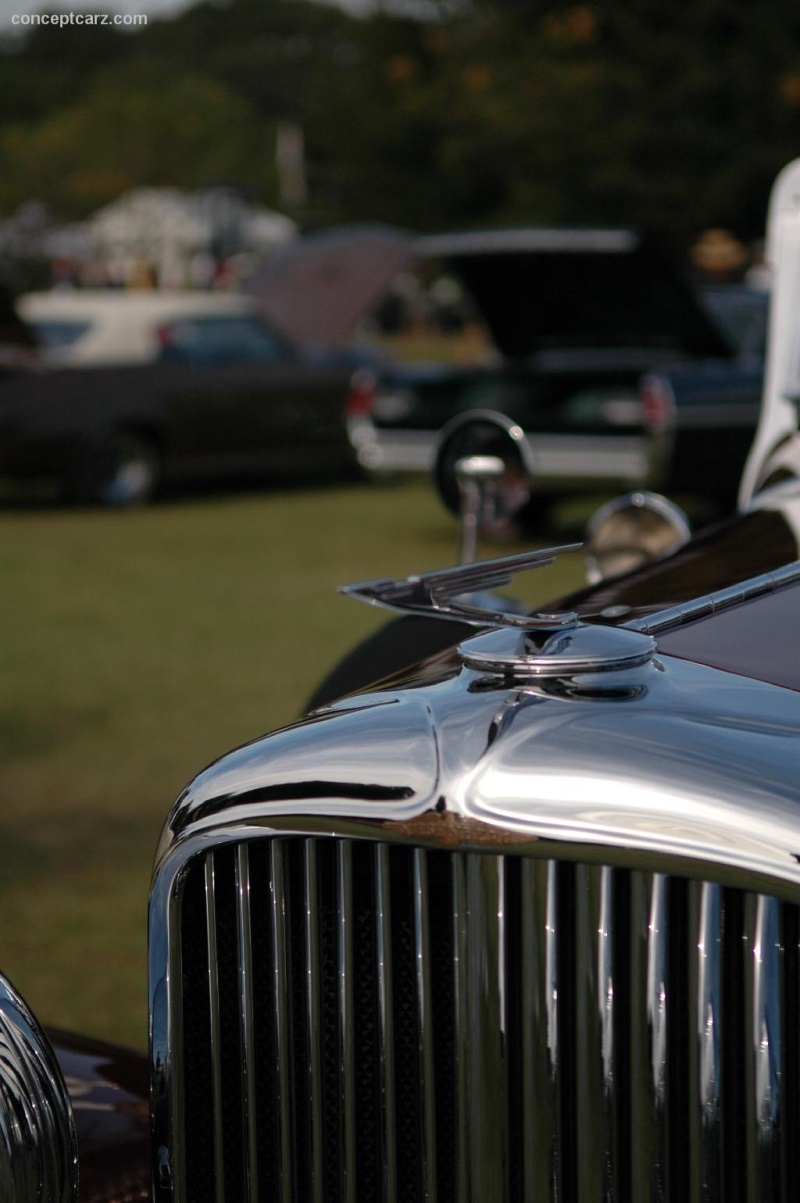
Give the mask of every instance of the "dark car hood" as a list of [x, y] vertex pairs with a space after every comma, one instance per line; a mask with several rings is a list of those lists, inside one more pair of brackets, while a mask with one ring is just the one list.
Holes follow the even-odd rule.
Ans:
[[631, 227], [580, 228], [540, 227], [416, 237], [390, 226], [354, 225], [302, 237], [264, 260], [247, 285], [271, 323], [296, 342], [327, 347], [341, 344], [390, 286], [392, 278], [414, 261], [441, 260], [443, 269], [459, 275], [485, 319], [500, 352], [511, 358], [527, 357], [542, 351], [583, 349], [648, 350], [658, 356], [729, 357], [734, 350], [674, 261], [651, 235]]
[[664, 356], [732, 356], [732, 346], [704, 308], [689, 280], [653, 236], [632, 227], [575, 228], [542, 227], [437, 236], [419, 240], [416, 248], [419, 256], [444, 259], [461, 277], [481, 311], [501, 352], [512, 358], [527, 357], [542, 351], [596, 348], [647, 349]]

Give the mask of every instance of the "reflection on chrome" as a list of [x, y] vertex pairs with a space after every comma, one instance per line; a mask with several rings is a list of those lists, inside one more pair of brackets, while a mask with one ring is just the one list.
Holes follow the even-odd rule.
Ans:
[[776, 900], [762, 895], [756, 900], [755, 937], [752, 951], [753, 971], [753, 1005], [752, 1036], [755, 1065], [754, 1074], [754, 1094], [757, 1170], [759, 1198], [777, 1197], [780, 1179], [780, 1150], [781, 1086], [783, 1065], [781, 999], [782, 954], [780, 930], [780, 911]]
[[721, 1180], [722, 1141], [720, 1107], [720, 1094], [722, 1087], [721, 1051], [723, 1012], [721, 993], [721, 963], [722, 921], [721, 888], [715, 884], [704, 883], [700, 888], [696, 1033], [698, 1041], [702, 1158], [705, 1179], [712, 1194], [718, 1193]]

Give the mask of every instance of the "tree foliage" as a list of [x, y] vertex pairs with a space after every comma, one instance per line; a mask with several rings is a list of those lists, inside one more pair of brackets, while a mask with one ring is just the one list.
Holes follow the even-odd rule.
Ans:
[[287, 207], [275, 161], [275, 130], [287, 121], [304, 131], [308, 198], [291, 214], [310, 226], [357, 220], [382, 220], [417, 229], [541, 221], [643, 221], [685, 241], [707, 226], [726, 225], [747, 239], [762, 232], [768, 188], [777, 170], [800, 151], [800, 15], [778, 0], [751, 5], [739, 0], [703, 0], [677, 7], [662, 0], [598, 0], [584, 5], [557, 0], [488, 0], [434, 5], [426, 18], [395, 15], [380, 3], [364, 18], [309, 0], [206, 0], [171, 21], [154, 21], [136, 34], [105, 27], [36, 27], [22, 43], [4, 48], [0, 69], [0, 211], [7, 213], [33, 195], [65, 216], [82, 216], [122, 189], [142, 184], [194, 187], [221, 176], [239, 180], [265, 204]]

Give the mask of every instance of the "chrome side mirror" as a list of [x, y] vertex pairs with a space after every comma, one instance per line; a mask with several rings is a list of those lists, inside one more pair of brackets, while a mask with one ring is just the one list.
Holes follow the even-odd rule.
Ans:
[[691, 538], [691, 529], [687, 517], [680, 508], [661, 495], [646, 491], [637, 491], [615, 499], [599, 508], [587, 524], [584, 539], [587, 582], [594, 585], [610, 577], [623, 574], [675, 550]]
[[506, 416], [489, 411], [471, 411], [455, 418], [442, 431], [435, 460], [434, 481], [444, 506], [459, 519], [459, 563], [471, 562], [477, 555], [478, 536], [481, 530], [501, 529], [517, 516], [532, 496], [533, 458], [528, 440], [520, 427]]

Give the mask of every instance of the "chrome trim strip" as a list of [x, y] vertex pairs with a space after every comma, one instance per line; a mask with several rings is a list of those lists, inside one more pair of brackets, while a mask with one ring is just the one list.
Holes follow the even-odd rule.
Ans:
[[397, 1203], [398, 1181], [397, 1155], [395, 1134], [396, 1124], [394, 1034], [392, 1003], [393, 989], [391, 942], [391, 909], [389, 847], [385, 844], [378, 844], [375, 850], [376, 949], [378, 972], [378, 989], [380, 1064], [381, 1120], [383, 1195], [386, 1203]]
[[214, 852], [206, 854], [204, 869], [207, 951], [208, 959], [208, 979], [212, 1067], [213, 1133], [215, 1186], [215, 1203], [225, 1203], [225, 1160], [224, 1156], [222, 1088], [221, 1017], [219, 993], [219, 966], [218, 959]]
[[551, 1002], [558, 986], [548, 976], [554, 969], [555, 960], [552, 948], [556, 931], [550, 932], [548, 906], [554, 864], [524, 860], [521, 866], [521, 1006], [523, 1162], [523, 1199], [548, 1199], [555, 1196], [557, 1136], [555, 1017], [551, 1015]]
[[305, 970], [306, 978], [305, 989], [307, 1040], [306, 1088], [310, 1113], [310, 1203], [323, 1203], [324, 1195], [323, 1162], [323, 1095], [320, 985], [322, 981], [322, 963], [319, 924], [320, 907], [318, 881], [317, 842], [313, 837], [303, 840], [304, 858], [304, 902]]
[[720, 1198], [723, 1181], [724, 1155], [722, 1139], [722, 1115], [724, 1092], [722, 1053], [725, 1020], [722, 987], [723, 920], [722, 891], [717, 884], [703, 883], [700, 887], [700, 922], [698, 944], [698, 969], [696, 1027], [698, 1046], [698, 1080], [701, 1126], [701, 1159], [703, 1184], [712, 1198]]
[[435, 1203], [437, 1191], [436, 1172], [436, 1111], [431, 990], [430, 973], [430, 949], [428, 919], [430, 907], [427, 854], [424, 850], [415, 849], [413, 855], [413, 884], [414, 942], [416, 973], [416, 996], [419, 1039], [419, 1050], [422, 1151], [421, 1173], [423, 1196], [428, 1203]]
[[[280, 840], [272, 840], [269, 845], [269, 863], [271, 890], [271, 912], [270, 917], [273, 955], [272, 972], [274, 1015], [274, 1035], [276, 1055], [276, 1069], [278, 1129], [276, 1145], [280, 1155], [277, 1174], [279, 1197], [286, 1203], [290, 1200], [292, 1179], [291, 1168], [291, 1040], [288, 1002], [289, 992], [288, 943], [287, 939], [284, 880], [285, 844]], [[249, 1052], [254, 1056], [256, 1047], [254, 1038]], [[249, 1006], [252, 1014], [252, 990]]]
[[250, 913], [250, 883], [249, 844], [243, 843], [237, 847], [235, 873], [238, 951], [240, 1045], [241, 1049], [242, 1101], [245, 1140], [244, 1155], [245, 1192], [251, 1203], [258, 1203], [258, 1172], [256, 1106], [256, 1074], [252, 1059], [255, 1049], [255, 1028], [253, 1008], [253, 961]]
[[340, 839], [337, 843], [338, 905], [338, 962], [339, 1056], [341, 1116], [340, 1136], [342, 1143], [341, 1167], [342, 1173], [342, 1197], [345, 1203], [356, 1203], [355, 1069], [354, 1064], [355, 1035], [354, 1016], [353, 909], [352, 842]]
[[678, 605], [626, 622], [623, 626], [654, 636], [670, 628], [706, 617], [733, 606], [773, 592], [800, 580], [800, 561], [796, 561], [779, 569]]
[[755, 908], [755, 938], [752, 950], [752, 1019], [751, 1034], [754, 1065], [752, 1106], [754, 1112], [751, 1130], [755, 1135], [755, 1160], [756, 1198], [761, 1199], [781, 1199], [782, 1078], [783, 1058], [781, 1027], [782, 1023], [782, 961], [780, 908], [776, 900], [762, 895], [757, 898]]

